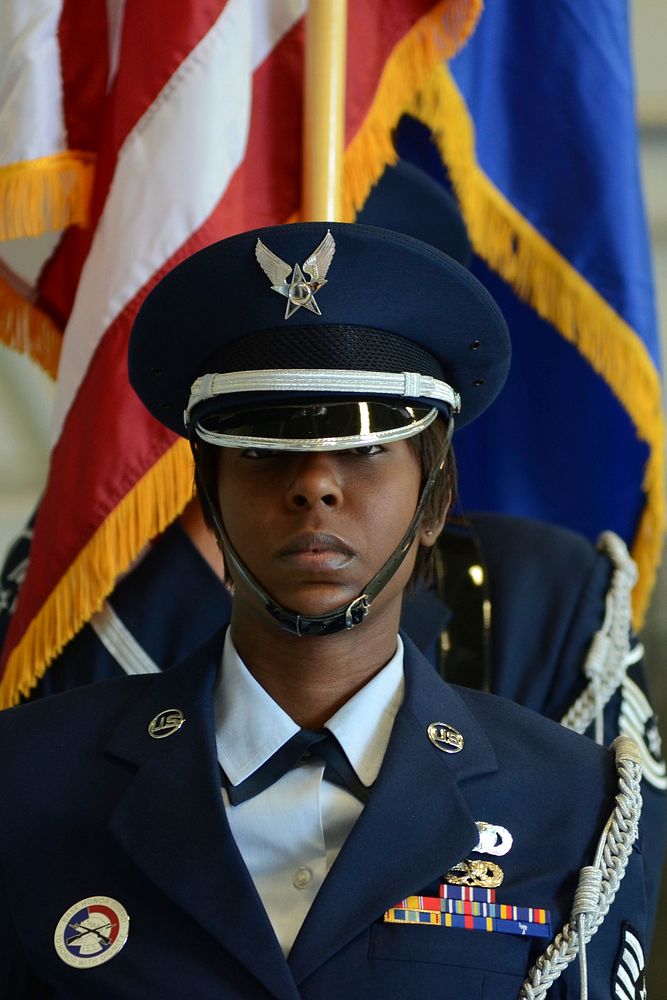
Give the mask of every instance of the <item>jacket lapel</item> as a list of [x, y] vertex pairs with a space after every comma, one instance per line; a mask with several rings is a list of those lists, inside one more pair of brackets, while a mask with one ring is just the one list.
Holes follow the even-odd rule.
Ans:
[[[134, 862], [166, 896], [185, 911], [258, 979], [273, 995], [285, 999], [299, 996], [279, 945], [230, 830], [221, 796], [213, 717], [213, 692], [221, 658], [222, 638], [218, 636], [180, 666], [155, 677], [145, 694], [131, 709], [119, 725], [107, 747], [107, 752], [136, 768], [110, 819], [111, 832]], [[181, 709], [186, 721], [174, 735], [157, 741], [148, 735], [148, 724], [158, 713], [168, 709]]]
[[[443, 683], [410, 642], [406, 641], [405, 663], [406, 689], [404, 702], [397, 716], [381, 770], [366, 806], [320, 890], [287, 959], [298, 984], [402, 898], [441, 878], [447, 870], [470, 853], [478, 842], [478, 832], [460, 786], [467, 778], [498, 770], [495, 755], [481, 727], [454, 688]], [[426, 732], [431, 722], [446, 722], [463, 734], [464, 750], [455, 754], [444, 753], [431, 743]]]

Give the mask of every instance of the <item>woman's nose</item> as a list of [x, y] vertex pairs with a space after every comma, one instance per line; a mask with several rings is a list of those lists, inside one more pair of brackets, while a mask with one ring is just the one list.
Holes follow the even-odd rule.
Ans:
[[321, 504], [330, 508], [337, 508], [342, 504], [343, 496], [335, 459], [332, 453], [309, 452], [294, 456], [291, 476], [287, 492], [287, 503], [293, 509], [307, 509]]

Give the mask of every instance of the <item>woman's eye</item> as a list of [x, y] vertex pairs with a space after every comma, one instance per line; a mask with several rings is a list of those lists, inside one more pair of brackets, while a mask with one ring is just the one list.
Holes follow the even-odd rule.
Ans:
[[373, 444], [372, 445], [362, 446], [352, 449], [350, 449], [353, 454], [364, 456], [368, 456], [381, 453], [384, 450], [381, 445]]
[[242, 450], [241, 455], [243, 458], [254, 459], [266, 459], [275, 457], [278, 453], [278, 449], [262, 448], [247, 448]]

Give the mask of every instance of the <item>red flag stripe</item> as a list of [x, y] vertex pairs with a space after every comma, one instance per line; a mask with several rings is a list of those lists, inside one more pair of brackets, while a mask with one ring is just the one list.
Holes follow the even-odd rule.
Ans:
[[88, 0], [84, 5], [77, 0], [64, 0], [58, 28], [62, 87], [62, 105], [69, 149], [93, 151], [98, 149], [103, 121], [103, 112], [109, 72], [106, 0]]
[[[118, 66], [109, 100], [105, 128], [98, 151], [98, 166], [91, 221], [93, 227], [97, 224], [111, 185], [119, 152], [129, 136], [189, 55], [206, 37], [231, 0], [185, 0], [143, 0], [139, 4], [127, 2], [125, 9], [118, 59]], [[150, 41], [155, 31], [159, 31], [159, 44]]]
[[[105, 329], [159, 268], [210, 215], [245, 154], [247, 135], [252, 113], [252, 59], [263, 60], [264, 50], [253, 46], [253, 19], [258, 13], [258, 2], [249, 7], [243, 0], [230, 0], [214, 25], [180, 66], [126, 139], [118, 157], [112, 185], [81, 276], [64, 343], [52, 424], [55, 439], [59, 435], [64, 419]], [[272, 27], [281, 32], [285, 23], [276, 19]], [[275, 133], [280, 129], [280, 118], [271, 126]], [[129, 246], [130, 253], [118, 253], [118, 247]], [[264, 44], [276, 42], [267, 35]], [[191, 184], [194, 169], [198, 183]]]
[[[224, 7], [226, 0], [218, 0], [204, 4], [195, 0], [143, 0], [140, 4], [126, 3], [112, 88], [106, 98], [106, 107], [100, 110], [99, 120], [104, 123], [96, 145], [92, 147], [98, 155], [89, 229], [69, 229], [45, 268], [39, 283], [39, 307], [64, 327], [70, 315], [84, 263], [89, 252], [97, 223], [109, 191], [119, 150], [129, 134], [177, 69], [183, 55], [191, 51], [208, 32]], [[76, 51], [65, 50], [62, 55], [63, 76], [75, 78], [81, 63], [88, 53], [88, 45], [81, 45], [82, 33], [73, 37], [71, 45]], [[79, 113], [69, 108], [70, 101], [76, 107], [77, 91], [71, 87], [66, 90], [67, 104], [65, 114], [68, 121]], [[157, 24], [160, 32], [159, 44], [145, 44]], [[66, 0], [69, 7], [79, 10], [78, 0]], [[109, 67], [108, 56], [104, 64]]]

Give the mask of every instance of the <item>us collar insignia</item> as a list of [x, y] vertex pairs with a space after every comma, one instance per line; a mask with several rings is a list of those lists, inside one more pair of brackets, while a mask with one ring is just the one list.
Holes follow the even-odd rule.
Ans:
[[429, 740], [440, 750], [447, 753], [458, 753], [464, 748], [464, 737], [459, 731], [449, 724], [441, 722], [435, 722], [428, 726], [427, 733]]
[[155, 739], [161, 739], [169, 737], [178, 731], [185, 722], [185, 717], [180, 709], [167, 709], [157, 714], [150, 722], [148, 728], [148, 732], [151, 737]]
[[54, 944], [56, 952], [64, 963], [75, 968], [84, 969], [100, 965], [112, 958], [122, 949], [128, 937], [129, 917], [123, 906], [114, 898], [103, 896], [96, 896], [83, 899], [71, 906], [62, 916], [57, 924], [54, 935]]
[[[314, 295], [327, 283], [326, 276], [335, 252], [335, 240], [328, 229], [324, 239], [302, 265], [297, 264], [293, 267], [271, 251], [258, 238], [255, 250], [256, 259], [271, 283], [271, 289], [288, 299], [284, 319], [288, 318], [302, 306], [317, 315], [322, 315]], [[304, 270], [308, 276], [308, 281], [303, 277]], [[292, 277], [288, 279], [291, 271]]]

